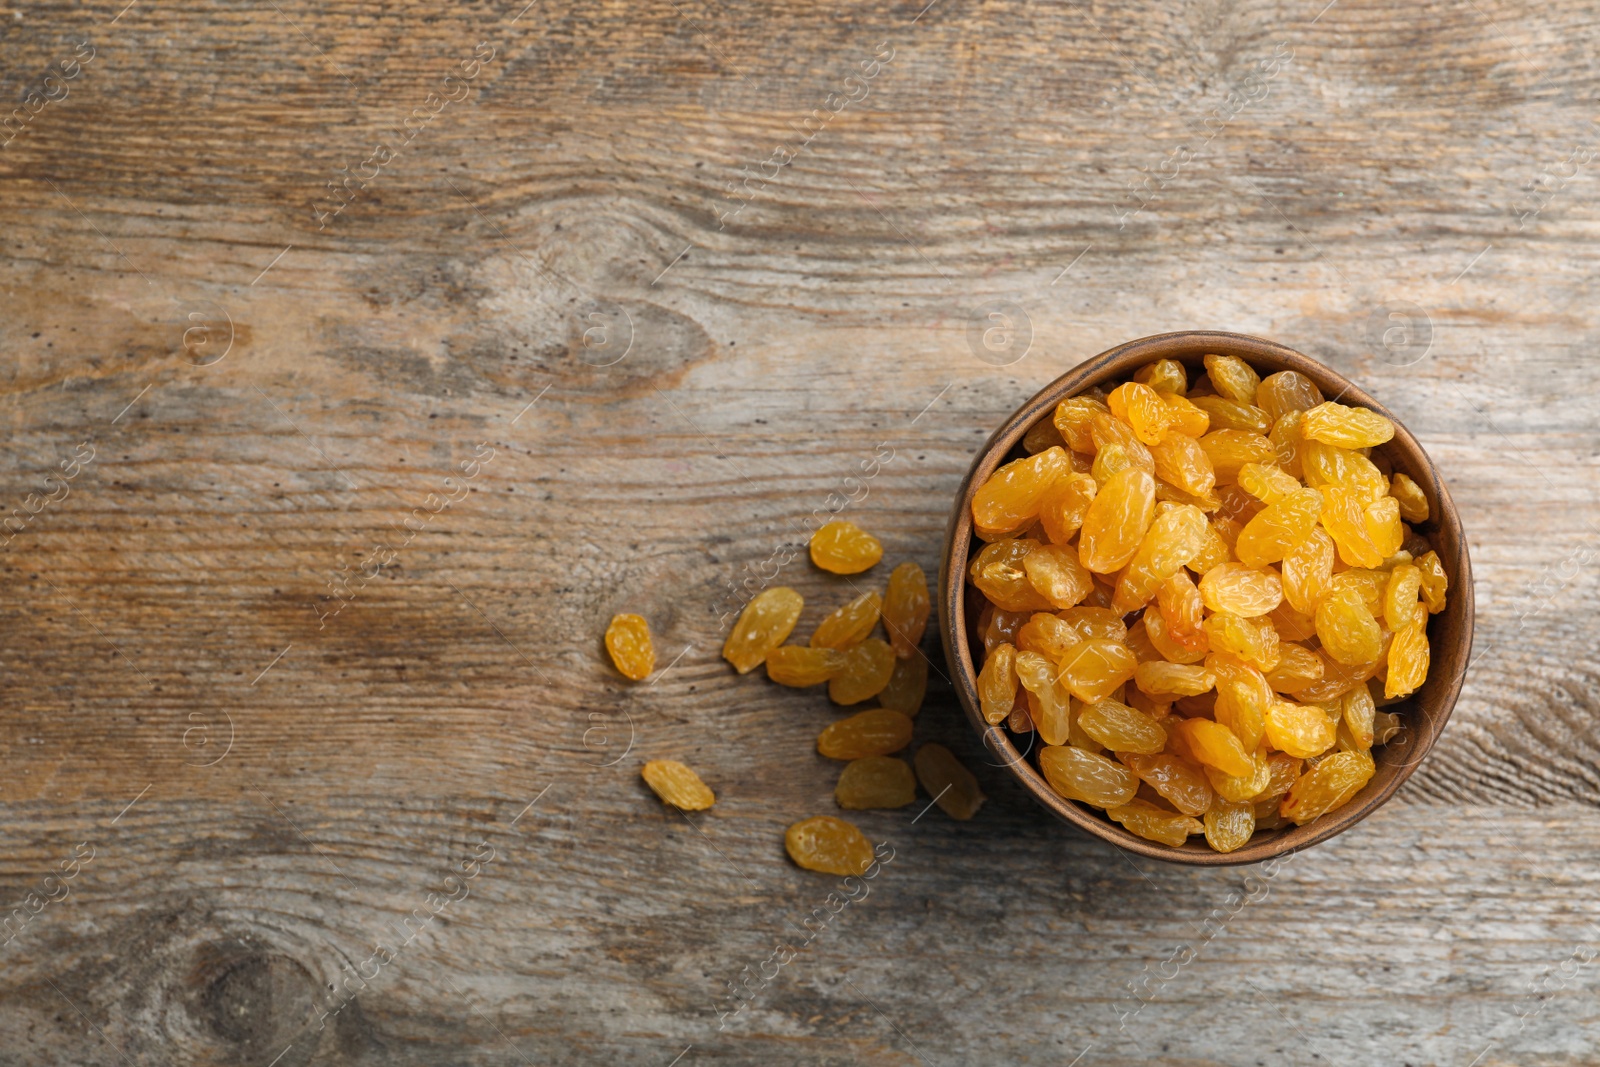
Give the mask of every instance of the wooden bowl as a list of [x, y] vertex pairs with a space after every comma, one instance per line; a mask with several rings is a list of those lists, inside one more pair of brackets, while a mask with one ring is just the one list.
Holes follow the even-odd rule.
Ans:
[[[1087, 361], [1050, 384], [1017, 410], [985, 443], [958, 493], [950, 520], [939, 581], [939, 624], [956, 691], [969, 719], [985, 743], [1038, 802], [1061, 819], [1129, 851], [1158, 860], [1213, 866], [1253, 863], [1309, 847], [1330, 838], [1360, 821], [1384, 803], [1424, 758], [1445, 726], [1461, 689], [1473, 639], [1474, 607], [1470, 562], [1457, 511], [1433, 463], [1409, 431], [1378, 402], [1331, 369], [1283, 345], [1255, 337], [1224, 332], [1178, 332], [1148, 337], [1123, 344]], [[1446, 609], [1430, 618], [1428, 630], [1432, 658], [1427, 681], [1413, 696], [1386, 709], [1399, 713], [1406, 727], [1390, 744], [1373, 749], [1377, 772], [1357, 797], [1341, 808], [1306, 825], [1260, 832], [1238, 851], [1221, 855], [1196, 837], [1180, 848], [1169, 848], [1134, 835], [1096, 809], [1057, 795], [1003, 726], [991, 726], [981, 717], [976, 687], [975, 651], [982, 652], [976, 625], [980, 605], [967, 596], [967, 566], [974, 537], [970, 501], [977, 490], [1000, 465], [1022, 455], [1021, 438], [1040, 419], [1049, 417], [1060, 401], [1111, 379], [1129, 379], [1138, 368], [1160, 359], [1174, 359], [1194, 370], [1206, 354], [1233, 355], [1250, 363], [1263, 377], [1281, 370], [1296, 370], [1314, 382], [1327, 398], [1378, 411], [1395, 422], [1395, 438], [1378, 449], [1397, 470], [1412, 477], [1427, 495], [1431, 519], [1416, 528], [1430, 539], [1442, 562], [1449, 582]]]

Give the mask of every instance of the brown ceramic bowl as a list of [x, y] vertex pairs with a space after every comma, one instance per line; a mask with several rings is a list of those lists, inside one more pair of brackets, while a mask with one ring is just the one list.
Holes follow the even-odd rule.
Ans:
[[[1183, 332], [1153, 336], [1123, 344], [1085, 362], [1059, 378], [1019, 408], [986, 442], [958, 493], [949, 525], [939, 584], [939, 624], [954, 684], [968, 718], [987, 746], [1040, 804], [1067, 822], [1131, 852], [1165, 861], [1212, 866], [1259, 862], [1325, 841], [1368, 816], [1390, 797], [1426, 756], [1444, 727], [1459, 694], [1470, 655], [1474, 618], [1473, 587], [1466, 543], [1454, 504], [1434, 465], [1413, 436], [1381, 404], [1328, 367], [1282, 345], [1259, 338], [1224, 332]], [[1430, 618], [1428, 629], [1432, 658], [1428, 679], [1415, 695], [1385, 710], [1398, 712], [1406, 725], [1400, 736], [1375, 749], [1376, 774], [1359, 795], [1341, 808], [1306, 825], [1259, 832], [1248, 844], [1231, 854], [1219, 854], [1196, 837], [1180, 848], [1170, 848], [1135, 836], [1097, 810], [1058, 795], [1003, 726], [990, 726], [980, 715], [975, 664], [982, 642], [975, 628], [980, 606], [968, 595], [967, 566], [974, 539], [970, 506], [973, 493], [1000, 465], [1022, 455], [1021, 438], [1038, 420], [1049, 417], [1060, 401], [1108, 380], [1130, 378], [1138, 368], [1162, 358], [1176, 359], [1194, 370], [1206, 354], [1232, 355], [1247, 361], [1263, 376], [1282, 370], [1296, 370], [1314, 382], [1328, 398], [1378, 411], [1396, 422], [1395, 439], [1379, 448], [1397, 470], [1413, 478], [1429, 498], [1430, 520], [1417, 527], [1434, 545], [1450, 582], [1446, 609]]]

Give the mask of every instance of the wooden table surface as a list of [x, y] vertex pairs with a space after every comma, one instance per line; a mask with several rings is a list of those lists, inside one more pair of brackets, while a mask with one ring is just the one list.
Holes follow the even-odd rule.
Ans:
[[[1492, 0], [799, 5], [643, 0], [633, 3], [59, 3], [0, 9], [7, 119], [0, 119], [0, 513], [5, 514], [0, 682], [0, 887], [11, 908], [0, 951], [0, 1064], [478, 1065], [559, 1064], [1593, 1064], [1600, 909], [1596, 417], [1600, 412], [1595, 5]], [[1190, 327], [1267, 335], [1329, 363], [1399, 412], [1438, 462], [1463, 513], [1477, 574], [1477, 656], [1442, 746], [1381, 813], [1339, 838], [1272, 869], [1193, 870], [1130, 858], [1047, 819], [987, 758], [958, 713], [930, 628], [934, 680], [916, 731], [968, 760], [991, 799], [970, 824], [916, 806], [857, 818], [894, 856], [854, 904], [783, 855], [784, 826], [829, 811], [838, 767], [813, 754], [826, 698], [733, 675], [718, 653], [741, 588], [778, 580], [808, 597], [804, 628], [853, 590], [796, 555], [813, 516], [837, 508], [884, 539], [887, 559], [936, 568], [949, 502], [976, 449], [1004, 415], [1060, 372], [1124, 339]], [[649, 616], [663, 667], [648, 684], [627, 684], [604, 662], [598, 635], [618, 610]], [[638, 777], [654, 756], [690, 761], [719, 792], [715, 810], [689, 818], [662, 809]]]

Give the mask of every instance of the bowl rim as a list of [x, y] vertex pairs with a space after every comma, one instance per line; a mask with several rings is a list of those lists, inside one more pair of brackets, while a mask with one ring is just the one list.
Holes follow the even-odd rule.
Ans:
[[[1059, 818], [1118, 847], [1148, 858], [1196, 866], [1228, 866], [1253, 863], [1300, 851], [1333, 837], [1361, 821], [1387, 801], [1426, 758], [1453, 712], [1470, 662], [1475, 618], [1472, 574], [1467, 544], [1456, 507], [1430, 456], [1405, 426], [1387, 408], [1337, 371], [1285, 345], [1260, 337], [1224, 331], [1179, 331], [1133, 339], [1085, 360], [1042, 388], [1004, 420], [979, 450], [956, 495], [945, 538], [939, 577], [938, 620], [952, 683], [968, 719], [986, 749], [1001, 757], [1013, 776], [1036, 801]], [[1451, 597], [1446, 609], [1461, 632], [1459, 655], [1442, 656], [1434, 649], [1428, 681], [1411, 713], [1418, 719], [1417, 741], [1402, 764], [1386, 763], [1356, 798], [1331, 815], [1302, 826], [1278, 830], [1231, 853], [1216, 853], [1203, 843], [1171, 848], [1140, 838], [1096, 812], [1057, 794], [1012, 742], [1004, 726], [987, 724], [978, 709], [976, 677], [966, 624], [966, 571], [973, 539], [970, 501], [976, 490], [1019, 444], [1027, 430], [1062, 400], [1109, 379], [1129, 376], [1136, 368], [1166, 357], [1194, 364], [1205, 354], [1231, 355], [1278, 370], [1293, 369], [1307, 376], [1332, 399], [1367, 407], [1392, 420], [1396, 436], [1389, 445], [1417, 462], [1405, 468], [1437, 506], [1429, 521], [1436, 530], [1431, 539], [1449, 578]], [[1378, 778], [1389, 765], [1396, 771], [1379, 783]], [[1448, 662], [1446, 674], [1433, 674]]]

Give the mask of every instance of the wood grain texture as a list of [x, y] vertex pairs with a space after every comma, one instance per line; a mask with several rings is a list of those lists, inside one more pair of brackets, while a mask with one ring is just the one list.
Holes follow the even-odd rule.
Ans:
[[[93, 858], [0, 948], [0, 1064], [279, 1064], [761, 1063], [1580, 1064], [1593, 1058], [1600, 741], [1596, 740], [1597, 318], [1593, 6], [1461, 2], [885, 4], [846, 8], [709, 3], [168, 5], [142, 2], [0, 10], [1, 89], [16, 132], [0, 151], [0, 515], [18, 515], [0, 565], [0, 892], [21, 903], [88, 848]], [[718, 657], [731, 588], [802, 542], [808, 518], [840, 493], [896, 560], [935, 570], [948, 504], [975, 450], [1004, 415], [1065, 368], [1130, 337], [1197, 327], [1266, 335], [1324, 361], [1388, 404], [1425, 443], [1460, 506], [1477, 576], [1478, 656], [1440, 747], [1380, 814], [1277, 872], [1179, 870], [1123, 857], [1056, 824], [989, 767], [936, 672], [917, 732], [971, 760], [991, 800], [969, 825], [908, 809], [857, 820], [897, 852], [878, 879], [719, 1031], [721, 999], [835, 889], [784, 859], [780, 831], [798, 816], [831, 812], [836, 767], [811, 754], [826, 700], [732, 675]], [[341, 982], [483, 846], [495, 858], [348, 1003]], [[602, 660], [600, 632], [619, 609], [649, 617], [669, 672], [628, 686]], [[656, 756], [689, 761], [722, 799], [695, 823], [661, 811], [636, 774]], [[1027, 355], [1006, 365], [971, 339], [989, 301], [1013, 303]], [[853, 589], [797, 557], [780, 575], [807, 597], [806, 629]], [[383, 143], [396, 151], [331, 220], [313, 213]], [[894, 50], [868, 82], [859, 64]]]

